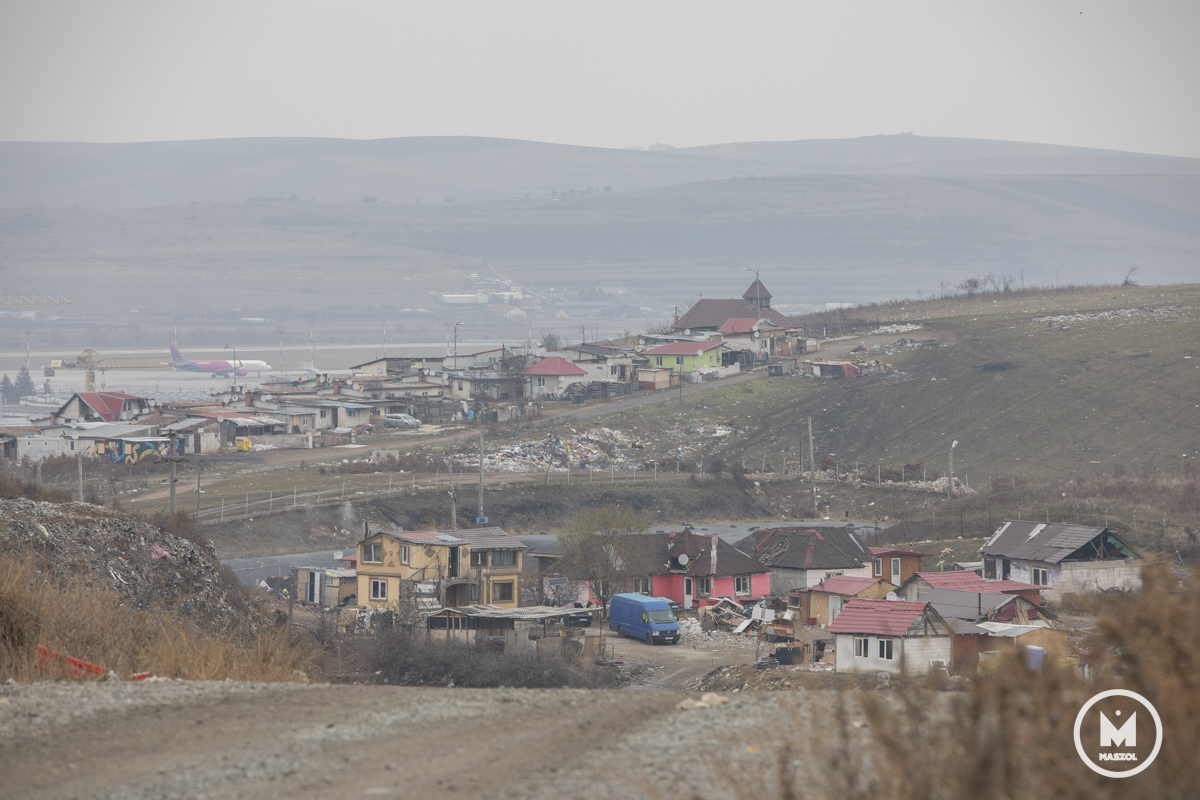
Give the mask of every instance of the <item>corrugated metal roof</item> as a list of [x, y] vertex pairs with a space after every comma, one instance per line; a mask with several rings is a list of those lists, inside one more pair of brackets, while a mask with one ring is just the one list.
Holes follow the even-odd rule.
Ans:
[[1006, 623], [990, 622], [981, 622], [977, 623], [978, 627], [985, 629], [991, 635], [1009, 637], [1016, 637], [1033, 631], [1051, 627], [1043, 621], [1037, 621], [1027, 625], [1022, 625]]
[[922, 601], [916, 602], [879, 600], [855, 598], [848, 601], [833, 623], [827, 627], [828, 632], [853, 634], [857, 633], [887, 636], [902, 636], [926, 609], [928, 604]]
[[650, 356], [670, 355], [677, 356], [694, 356], [724, 346], [725, 342], [676, 342], [645, 350], [641, 355]]
[[871, 554], [877, 557], [894, 556], [906, 556], [929, 557], [933, 555], [926, 553], [922, 553], [909, 550], [908, 551], [890, 548], [868, 547]]
[[939, 614], [945, 617], [955, 617], [967, 620], [975, 620], [986, 616], [987, 612], [1021, 600], [1018, 595], [977, 592], [939, 588], [931, 591], [923, 596], [922, 600], [931, 604]]
[[439, 531], [381, 531], [371, 535], [384, 535], [407, 543], [416, 544], [460, 546], [469, 544], [465, 539], [460, 538], [456, 535]]
[[956, 635], [981, 634], [988, 634], [989, 631], [965, 620], [952, 617], [944, 617], [945, 621], [952, 632]]
[[1021, 560], [1041, 561], [1052, 564], [1059, 563], [1077, 550], [1105, 533], [1106, 529], [1102, 527], [1073, 525], [1062, 523], [1040, 523], [1035, 521], [1005, 520], [1004, 524], [980, 550], [984, 555]]
[[964, 591], [996, 593], [1007, 593], [1031, 590], [1040, 590], [1044, 587], [1011, 580], [987, 580], [971, 571], [962, 570], [946, 572], [917, 572], [909, 580], [919, 577], [935, 589], [943, 588]]
[[470, 617], [494, 619], [508, 619], [520, 621], [537, 621], [563, 617], [581, 613], [601, 611], [599, 607], [587, 609], [567, 607], [530, 606], [513, 609], [484, 604], [470, 606], [445, 608], [430, 615], [430, 617], [460, 615]]

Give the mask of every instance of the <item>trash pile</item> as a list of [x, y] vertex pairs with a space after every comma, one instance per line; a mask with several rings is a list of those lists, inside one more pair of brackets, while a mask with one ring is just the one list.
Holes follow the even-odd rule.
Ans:
[[[634, 471], [638, 466], [622, 450], [642, 448], [641, 442], [631, 440], [619, 431], [606, 428], [595, 428], [579, 434], [572, 429], [569, 435], [550, 434], [540, 440], [528, 440], [507, 444], [495, 451], [484, 455], [484, 470], [491, 472], [528, 472], [565, 471], [569, 469], [598, 469], [622, 471]], [[465, 452], [454, 456], [456, 461], [470, 465], [478, 464], [478, 453]]]
[[894, 324], [892, 325], [882, 326], [870, 332], [870, 334], [889, 334], [904, 333], [923, 329], [923, 326], [918, 324]]
[[90, 586], [106, 588], [115, 592], [128, 608], [172, 610], [207, 629], [221, 631], [266, 626], [268, 620], [242, 593], [242, 588], [233, 577], [222, 574], [217, 554], [211, 544], [202, 545], [163, 531], [147, 523], [99, 506], [78, 502], [59, 504], [17, 499], [0, 501], [0, 550], [11, 557], [32, 559], [52, 579], [79, 580]]
[[1124, 319], [1143, 316], [1172, 317], [1181, 316], [1181, 312], [1190, 310], [1190, 307], [1170, 305], [1161, 307], [1122, 309], [1094, 312], [1058, 315], [1033, 318], [1029, 321], [1036, 323], [1044, 323], [1051, 327], [1061, 327], [1070, 322], [1079, 322], [1097, 319]]

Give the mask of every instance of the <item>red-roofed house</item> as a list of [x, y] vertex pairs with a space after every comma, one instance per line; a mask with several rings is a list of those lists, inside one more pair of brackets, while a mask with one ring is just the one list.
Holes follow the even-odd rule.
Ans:
[[559, 396], [573, 383], [585, 382], [589, 376], [587, 371], [558, 356], [553, 356], [542, 359], [521, 372], [529, 380], [529, 397], [533, 399], [549, 396]]
[[901, 584], [897, 594], [904, 599], [910, 601], [920, 600], [926, 594], [934, 589], [941, 588], [961, 591], [1018, 595], [1037, 605], [1041, 604], [1041, 587], [1012, 580], [988, 580], [981, 577], [971, 570], [944, 572], [915, 572]]
[[800, 619], [811, 625], [825, 626], [835, 620], [847, 602], [852, 598], [882, 599], [897, 587], [881, 579], [850, 576], [833, 576], [810, 588], [789, 592], [789, 606], [798, 610]]
[[150, 404], [146, 399], [121, 392], [85, 392], [74, 394], [51, 418], [55, 423], [72, 422], [117, 422], [136, 419], [140, 415], [148, 413]]
[[921, 571], [921, 557], [932, 557], [928, 554], [887, 548], [869, 547], [874, 558], [873, 573], [875, 577], [888, 581], [895, 586], [900, 586], [914, 574]]
[[862, 599], [856, 598], [848, 601], [836, 620], [826, 629], [835, 635], [835, 663], [837, 672], [909, 674], [924, 674], [936, 668], [949, 667], [952, 657], [952, 632], [948, 624], [928, 603]]

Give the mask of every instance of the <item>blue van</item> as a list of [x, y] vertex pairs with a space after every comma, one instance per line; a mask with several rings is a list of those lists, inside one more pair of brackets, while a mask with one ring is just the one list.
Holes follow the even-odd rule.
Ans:
[[609, 627], [620, 635], [643, 639], [652, 646], [655, 642], [678, 643], [680, 636], [680, 629], [676, 618], [667, 601], [662, 599], [634, 593], [615, 594], [610, 600], [609, 611]]

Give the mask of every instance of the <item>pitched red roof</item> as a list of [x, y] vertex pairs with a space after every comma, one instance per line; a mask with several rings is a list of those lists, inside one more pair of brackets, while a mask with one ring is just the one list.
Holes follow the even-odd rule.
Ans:
[[981, 577], [972, 571], [966, 570], [945, 572], [920, 572], [914, 573], [914, 577], [919, 577], [927, 582], [932, 588], [952, 589], [960, 591], [1002, 593], [1030, 590], [1039, 590], [1043, 587], [1010, 580], [988, 580]]
[[853, 596], [875, 584], [879, 579], [848, 576], [832, 576], [824, 580], [812, 588], [812, 591], [824, 592], [834, 594]]
[[560, 357], [552, 356], [543, 359], [524, 370], [522, 374], [534, 376], [579, 376], [588, 375], [587, 371]]
[[725, 342], [675, 342], [656, 347], [643, 351], [642, 355], [653, 356], [667, 355], [678, 356], [696, 355], [724, 346]]
[[81, 400], [107, 422], [119, 421], [124, 402], [128, 400], [144, 400], [142, 398], [122, 392], [84, 392], [78, 394]]
[[929, 603], [921, 602], [874, 600], [855, 598], [848, 601], [833, 623], [826, 628], [831, 633], [870, 634], [885, 636], [902, 636], [919, 616], [925, 611]]
[[731, 318], [718, 328], [718, 333], [748, 333], [753, 331], [755, 326], [758, 322], [758, 318]]

